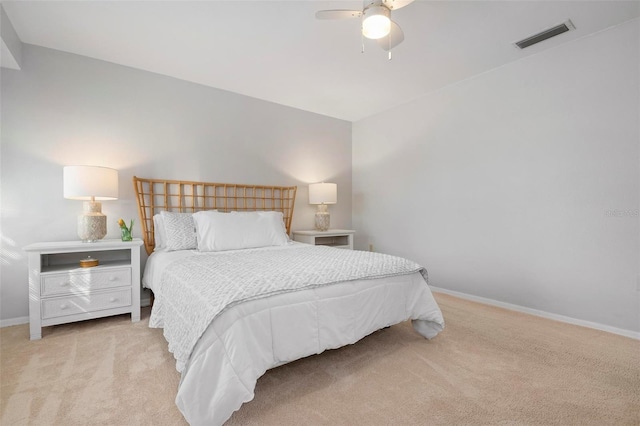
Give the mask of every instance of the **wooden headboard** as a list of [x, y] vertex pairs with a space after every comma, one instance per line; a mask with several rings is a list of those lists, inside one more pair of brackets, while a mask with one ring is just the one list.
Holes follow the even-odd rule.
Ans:
[[149, 255], [155, 248], [153, 216], [163, 211], [180, 212], [194, 212], [206, 210], [216, 210], [224, 212], [237, 211], [282, 211], [287, 232], [291, 233], [291, 224], [297, 187], [290, 187], [199, 182], [170, 180], [145, 179], [134, 176], [133, 179], [145, 248]]

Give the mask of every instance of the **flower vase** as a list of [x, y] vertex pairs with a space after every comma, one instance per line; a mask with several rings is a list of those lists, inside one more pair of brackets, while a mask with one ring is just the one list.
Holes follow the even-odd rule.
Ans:
[[121, 229], [121, 240], [124, 241], [132, 241], [132, 233], [130, 229], [122, 228]]

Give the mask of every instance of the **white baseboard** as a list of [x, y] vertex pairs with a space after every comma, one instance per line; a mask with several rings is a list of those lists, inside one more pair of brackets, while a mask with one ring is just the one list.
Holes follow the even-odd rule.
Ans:
[[613, 327], [594, 322], [577, 319], [561, 315], [508, 303], [455, 291], [429, 285], [432, 291], [446, 294], [472, 301], [484, 304], [503, 308], [553, 320], [603, 331], [635, 339], [640, 341], [640, 332]]
[[30, 317], [26, 316], [25, 317], [21, 317], [5, 319], [6, 320], [0, 320], [0, 328], [2, 328], [17, 325], [28, 324], [29, 322], [29, 318]]

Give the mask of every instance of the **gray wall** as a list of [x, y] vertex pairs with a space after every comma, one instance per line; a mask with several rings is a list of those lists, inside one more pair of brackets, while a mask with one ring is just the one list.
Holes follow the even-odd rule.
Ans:
[[[26, 257], [21, 247], [37, 241], [77, 240], [76, 217], [82, 210], [82, 202], [64, 199], [62, 195], [62, 169], [64, 165], [85, 164], [108, 166], [119, 170], [119, 200], [103, 202], [103, 211], [108, 217], [108, 238], [118, 238], [117, 218], [138, 218], [131, 178], [135, 175], [150, 178], [299, 186], [292, 229], [312, 229], [315, 207], [308, 204], [307, 183], [323, 180], [338, 183], [338, 204], [330, 207], [333, 227], [351, 228], [351, 123], [110, 63], [25, 44], [22, 53], [22, 71], [2, 69], [1, 212], [2, 250], [0, 292], [0, 317], [5, 324], [28, 315], [28, 286]], [[140, 226], [134, 226], [134, 235], [140, 237]]]
[[638, 274], [639, 258], [639, 144], [640, 92], [639, 21], [635, 20], [620, 26], [552, 49], [472, 78], [376, 116], [353, 123], [353, 227], [358, 230], [356, 245], [362, 249], [373, 243], [375, 250], [406, 256], [426, 266], [433, 286], [630, 331], [640, 331]]

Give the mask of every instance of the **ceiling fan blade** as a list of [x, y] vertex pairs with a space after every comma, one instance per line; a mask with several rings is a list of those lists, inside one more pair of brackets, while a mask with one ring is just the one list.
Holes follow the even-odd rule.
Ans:
[[315, 15], [317, 19], [327, 20], [336, 19], [343, 19], [356, 18], [362, 16], [362, 11], [354, 10], [323, 10], [321, 11], [317, 11]]
[[384, 5], [388, 7], [388, 8], [392, 10], [396, 10], [406, 6], [412, 3], [415, 0], [383, 0]]
[[397, 23], [391, 20], [391, 29], [389, 35], [376, 40], [378, 44], [383, 50], [388, 51], [401, 43], [404, 39], [404, 35], [402, 30]]

